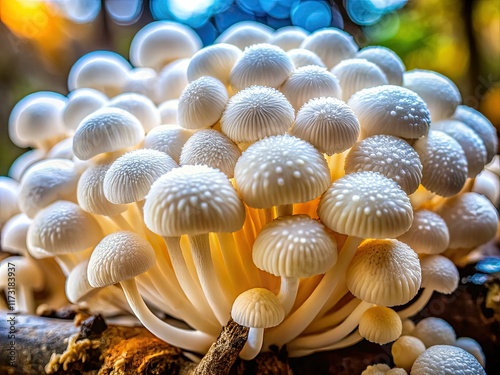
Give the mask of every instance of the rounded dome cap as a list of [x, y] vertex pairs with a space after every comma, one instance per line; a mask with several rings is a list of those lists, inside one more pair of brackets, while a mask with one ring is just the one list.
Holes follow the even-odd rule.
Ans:
[[71, 270], [66, 279], [65, 291], [67, 297], [70, 302], [76, 304], [80, 302], [87, 297], [99, 290], [98, 288], [93, 288], [89, 283], [87, 276], [87, 269], [89, 261], [88, 260], [80, 263]]
[[158, 109], [160, 113], [161, 119], [161, 123], [164, 124], [177, 124], [178, 101], [178, 99], [171, 99], [163, 102], [164, 103], [159, 104]]
[[172, 62], [163, 68], [159, 73], [156, 85], [156, 93], [155, 97], [157, 102], [162, 102], [173, 99], [178, 99], [189, 82], [187, 76], [187, 70], [191, 59], [185, 58], [187, 59], [180, 59]]
[[318, 221], [311, 219], [308, 215], [281, 216], [272, 222], [264, 226], [256, 238], [252, 252], [253, 261], [257, 267], [276, 276], [297, 278], [302, 277], [309, 277], [314, 275], [326, 273], [337, 261], [337, 247], [335, 238], [330, 234], [327, 228]]
[[230, 99], [221, 120], [221, 128], [222, 132], [235, 142], [254, 142], [265, 137], [274, 135], [283, 134], [289, 129], [293, 122], [295, 114], [292, 106], [283, 94], [273, 88], [261, 86], [253, 86], [239, 92]]
[[314, 145], [320, 152], [329, 155], [342, 152], [348, 149], [354, 145], [359, 135], [360, 129], [359, 123], [353, 111], [342, 100], [331, 97], [314, 98], [308, 102], [298, 111], [295, 123], [290, 130], [290, 134], [307, 141]]
[[107, 104], [109, 107], [122, 109], [128, 112], [138, 119], [146, 133], [160, 124], [161, 120], [160, 114], [158, 109], [151, 99], [144, 95], [137, 93], [125, 93], [115, 97]]
[[1, 234], [0, 238], [1, 242], [1, 248], [5, 251], [22, 255], [26, 255], [28, 252], [26, 241], [28, 229], [32, 222], [32, 220], [27, 215], [20, 213], [9, 218], [1, 228]]
[[281, 48], [285, 51], [288, 51], [292, 49], [299, 48], [304, 39], [308, 36], [308, 32], [300, 27], [294, 26], [286, 26], [276, 30], [272, 35], [269, 41], [269, 43], [277, 46]]
[[17, 181], [9, 177], [4, 176], [0, 176], [0, 205], [1, 209], [0, 214], [0, 227], [2, 227], [5, 222], [18, 213], [19, 213], [20, 209], [18, 206], [19, 186]]
[[389, 239], [377, 240], [368, 240], [362, 243], [346, 271], [346, 282], [349, 289], [355, 296], [367, 302], [385, 306], [393, 306], [402, 305], [410, 301], [419, 291], [421, 284], [421, 269], [417, 254], [407, 245], [396, 240]]
[[314, 65], [325, 68], [325, 64], [321, 61], [320, 57], [313, 52], [307, 49], [301, 48], [298, 48], [287, 51], [287, 55], [289, 56], [293, 63], [296, 69], [306, 66], [310, 65]]
[[424, 345], [428, 348], [435, 345], [454, 345], [456, 341], [456, 335], [452, 326], [443, 319], [434, 317], [427, 317], [429, 318], [422, 319], [416, 326], [411, 335], [418, 338], [424, 343]]
[[480, 364], [473, 355], [462, 349], [451, 345], [436, 345], [429, 348], [416, 359], [411, 369], [411, 375], [425, 375], [429, 374], [438, 375], [454, 375], [458, 374], [465, 375], [486, 375], [486, 373]]
[[415, 192], [420, 184], [422, 176], [422, 165], [418, 155], [414, 149], [403, 139], [389, 135], [374, 135], [363, 140], [355, 144], [348, 153], [345, 160], [345, 170], [347, 174], [355, 172], [366, 171], [378, 172], [393, 180], [408, 194]]
[[108, 97], [101, 92], [94, 89], [86, 88], [81, 88], [73, 91], [67, 96], [69, 100], [66, 105], [63, 112], [63, 118], [66, 128], [73, 131], [76, 130], [81, 121], [88, 115], [101, 108], [109, 101]]
[[369, 341], [382, 345], [393, 341], [399, 338], [402, 332], [402, 324], [401, 319], [397, 313], [393, 309], [381, 306], [375, 306], [365, 311], [361, 316], [359, 322], [359, 334]]
[[450, 294], [457, 289], [459, 281], [459, 273], [454, 263], [449, 259], [440, 255], [428, 255], [421, 260], [422, 280], [421, 288], [429, 288], [443, 294]]
[[127, 231], [119, 231], [106, 236], [96, 246], [90, 258], [87, 270], [87, 275], [89, 283], [92, 287], [103, 287], [133, 278], [147, 271], [154, 266], [156, 262], [154, 250], [146, 239], [135, 233]]
[[161, 125], [151, 130], [145, 137], [143, 147], [149, 149], [153, 149], [167, 154], [172, 157], [173, 160], [178, 163], [180, 162], [180, 157], [183, 146], [189, 138], [193, 135], [193, 131], [183, 128], [178, 125]]
[[408, 197], [394, 181], [376, 172], [357, 172], [345, 176], [335, 181], [322, 196], [318, 208], [318, 215], [325, 225], [336, 232], [362, 238], [380, 238], [395, 237], [406, 232], [411, 225], [413, 217], [413, 211]]
[[278, 325], [284, 320], [285, 312], [276, 295], [270, 291], [264, 288], [252, 288], [240, 294], [234, 301], [231, 312], [231, 316], [236, 323], [243, 326], [253, 328], [270, 328]]
[[383, 85], [362, 90], [353, 95], [349, 100], [348, 104], [356, 114], [360, 123], [363, 137], [379, 134], [388, 134], [409, 139], [415, 139], [427, 134], [430, 126], [430, 116], [425, 102], [416, 94], [410, 90], [402, 87], [389, 85]]
[[356, 54], [356, 58], [365, 59], [376, 64], [383, 71], [390, 85], [402, 85], [404, 70], [405, 72], [405, 67], [402, 61], [395, 52], [385, 47], [379, 46], [370, 46], [362, 49]]
[[261, 23], [253, 21], [242, 21], [234, 24], [228, 28], [216, 39], [215, 43], [225, 43], [233, 45], [242, 50], [249, 46], [261, 43], [267, 43], [272, 35], [273, 29]]
[[330, 183], [330, 173], [323, 155], [309, 143], [289, 135], [277, 135], [279, 136], [268, 137], [251, 145], [242, 155], [237, 162], [234, 175], [237, 186], [242, 198], [250, 207], [259, 208], [268, 208], [272, 206], [306, 202], [316, 198], [324, 192]]
[[426, 350], [425, 346], [421, 340], [415, 337], [407, 335], [404, 335], [397, 339], [393, 344], [391, 349], [391, 353], [393, 357], [393, 360], [396, 366], [403, 368], [409, 372], [416, 358]]
[[144, 219], [148, 228], [154, 232], [163, 236], [174, 237], [184, 234], [196, 235], [212, 232], [233, 232], [238, 230], [242, 227], [245, 217], [245, 209], [236, 191], [225, 174], [216, 169], [201, 165], [192, 166], [188, 165], [172, 170], [156, 180], [146, 198], [144, 209]]

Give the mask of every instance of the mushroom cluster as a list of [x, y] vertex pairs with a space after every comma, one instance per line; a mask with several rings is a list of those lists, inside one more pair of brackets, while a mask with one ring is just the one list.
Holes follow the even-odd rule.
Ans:
[[[2, 248], [20, 255], [2, 261], [1, 274], [10, 262], [31, 275], [38, 274], [42, 259], [54, 259], [66, 276], [66, 295], [71, 301], [108, 314], [132, 313], [156, 336], [187, 351], [204, 354], [230, 319], [250, 328], [249, 339], [240, 357], [249, 360], [272, 345], [286, 346], [291, 357], [353, 345], [363, 338], [381, 344], [401, 339], [403, 320], [416, 314], [426, 303], [433, 291], [450, 294], [458, 286], [458, 272], [452, 260], [495, 237], [499, 217], [491, 200], [498, 196], [498, 181], [478, 184], [483, 173], [499, 173], [492, 168], [485, 170], [497, 151], [497, 138], [492, 124], [476, 110], [462, 105], [458, 88], [448, 79], [432, 71], [407, 71], [395, 52], [379, 46], [359, 49], [351, 36], [333, 27], [310, 33], [295, 27], [273, 32], [256, 23], [247, 22], [231, 27], [212, 45], [204, 48], [197, 34], [185, 25], [159, 21], [142, 28], [131, 42], [130, 61], [113, 52], [91, 52], [74, 63], [68, 78], [69, 96], [43, 91], [26, 96], [13, 109], [9, 123], [10, 138], [17, 146], [33, 148], [14, 162], [9, 177], [0, 177]], [[33, 312], [33, 291], [43, 287], [43, 274], [38, 280], [17, 280], [17, 310]], [[165, 315], [178, 321], [175, 325], [163, 319]]]

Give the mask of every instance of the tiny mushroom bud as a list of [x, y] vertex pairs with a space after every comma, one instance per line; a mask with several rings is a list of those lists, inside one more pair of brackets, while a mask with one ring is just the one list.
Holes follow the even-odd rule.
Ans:
[[407, 335], [403, 335], [394, 342], [392, 346], [391, 351], [395, 365], [409, 371], [417, 357], [425, 351], [426, 347], [423, 342], [419, 339], [415, 337]]
[[411, 375], [426, 375], [430, 374], [435, 375], [454, 375], [458, 374], [467, 375], [487, 375], [483, 368], [473, 355], [462, 349], [451, 345], [435, 345], [429, 348], [416, 359], [411, 369]]
[[282, 322], [285, 316], [285, 312], [276, 295], [264, 288], [254, 288], [241, 293], [234, 302], [231, 311], [231, 315], [234, 321], [243, 326], [250, 327], [247, 342], [240, 354], [240, 357], [245, 360], [250, 360], [256, 357], [262, 347], [263, 343], [264, 329], [278, 325]]
[[177, 122], [178, 103], [178, 99], [171, 99], [165, 101], [158, 106], [158, 108], [160, 115], [161, 120], [161, 124], [176, 124]]
[[83, 118], [104, 106], [107, 102], [109, 100], [107, 96], [101, 92], [97, 90], [89, 88], [78, 88], [69, 93], [68, 98], [69, 99], [63, 111], [63, 118], [65, 127], [71, 131], [75, 131]]
[[161, 119], [159, 111], [151, 99], [141, 94], [135, 93], [124, 93], [113, 98], [107, 105], [108, 107], [121, 109], [126, 111], [138, 119], [146, 133], [161, 123]]
[[269, 27], [260, 23], [252, 21], [243, 21], [234, 24], [228, 28], [217, 38], [215, 43], [225, 43], [233, 45], [242, 50], [252, 45], [260, 43], [267, 43], [272, 36], [272, 29]]
[[152, 149], [163, 152], [169, 155], [175, 162], [179, 163], [182, 148], [188, 139], [193, 135], [193, 131], [184, 128], [178, 125], [161, 125], [154, 128], [145, 136], [143, 148]]
[[0, 248], [4, 251], [11, 252], [17, 254], [24, 255], [28, 254], [26, 240], [28, 229], [32, 222], [32, 220], [26, 214], [21, 213], [11, 217], [2, 227], [1, 232], [1, 244]]
[[187, 71], [190, 61], [190, 59], [179, 59], [169, 64], [162, 69], [157, 80], [156, 95], [156, 101], [160, 103], [172, 99], [178, 99], [182, 92], [188, 84]]
[[385, 375], [387, 371], [391, 370], [390, 369], [390, 367], [386, 364], [381, 364], [383, 363], [380, 364], [370, 365], [360, 374], [363, 375]]
[[15, 180], [9, 177], [4, 176], [0, 176], [0, 208], [1, 206], [0, 215], [0, 229], [10, 218], [19, 213], [20, 210], [18, 206], [19, 187], [19, 183]]
[[309, 65], [313, 65], [325, 68], [325, 64], [321, 61], [320, 57], [313, 52], [307, 49], [301, 48], [298, 48], [287, 51], [287, 55], [289, 56], [293, 63], [296, 69]]
[[374, 306], [365, 311], [361, 316], [359, 320], [359, 331], [360, 335], [369, 341], [382, 345], [393, 341], [399, 338], [402, 332], [402, 324], [401, 319], [397, 313], [392, 309], [381, 306]]
[[437, 345], [455, 345], [456, 339], [456, 335], [452, 326], [443, 319], [434, 317], [423, 318], [420, 322], [418, 322], [412, 334], [412, 336], [419, 338], [427, 348]]
[[356, 55], [356, 58], [365, 59], [379, 66], [386, 76], [390, 85], [401, 85], [403, 81], [403, 74], [405, 70], [405, 67], [402, 61], [396, 53], [386, 47], [380, 46], [369, 46], [360, 50]]
[[309, 33], [305, 30], [299, 27], [295, 26], [286, 26], [276, 30], [273, 34], [269, 40], [269, 43], [277, 46], [281, 48], [285, 51], [299, 48], [302, 43]]

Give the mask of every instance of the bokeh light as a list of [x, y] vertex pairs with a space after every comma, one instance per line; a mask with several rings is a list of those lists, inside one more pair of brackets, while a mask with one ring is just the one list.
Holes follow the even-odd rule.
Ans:
[[309, 31], [313, 31], [322, 28], [327, 27], [331, 25], [332, 13], [328, 3], [321, 1], [306, 1], [296, 4], [291, 11], [291, 17], [293, 25], [301, 27]]
[[105, 7], [108, 13], [117, 24], [122, 25], [130, 25], [135, 23], [139, 19], [142, 12], [143, 4], [142, 0], [115, 0], [111, 1], [105, 1]]

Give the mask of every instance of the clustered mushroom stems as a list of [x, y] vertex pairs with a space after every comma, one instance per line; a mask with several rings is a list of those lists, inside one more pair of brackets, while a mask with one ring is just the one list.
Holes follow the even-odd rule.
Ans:
[[[32, 313], [39, 302], [33, 293], [48, 285], [41, 270], [43, 258], [54, 258], [67, 278], [66, 292], [70, 300], [109, 314], [132, 314], [156, 336], [187, 351], [204, 355], [229, 320], [249, 328], [249, 337], [239, 357], [248, 361], [272, 346], [286, 347], [292, 358], [350, 346], [363, 339], [381, 344], [396, 340], [406, 328], [405, 321], [423, 308], [434, 292], [451, 294], [459, 284], [455, 262], [494, 237], [498, 227], [497, 209], [500, 183], [487, 175], [498, 174], [498, 141], [493, 125], [479, 112], [462, 104], [456, 84], [440, 74], [425, 70], [408, 71], [394, 51], [374, 45], [360, 50], [353, 38], [342, 30], [331, 28], [310, 32], [294, 27], [275, 31], [256, 22], [240, 22], [221, 34], [214, 44], [203, 48], [197, 33], [185, 25], [159, 21], [141, 28], [130, 45], [130, 61], [113, 52], [97, 51], [83, 56], [73, 65], [68, 78], [69, 96], [42, 91], [25, 97], [14, 107], [9, 122], [9, 136], [17, 146], [34, 148], [15, 161], [7, 177], [0, 177], [0, 220], [2, 248], [16, 255], [0, 262], [0, 287], [7, 292], [8, 264], [16, 263], [16, 275], [34, 275], [16, 280], [17, 310]], [[367, 329], [372, 314], [387, 314]], [[397, 321], [395, 330], [383, 325], [386, 318]], [[409, 304], [397, 313], [389, 307]], [[161, 318], [166, 315], [178, 321], [175, 325]]]

